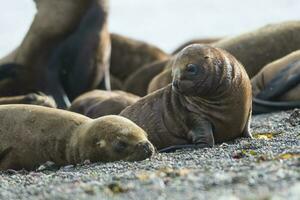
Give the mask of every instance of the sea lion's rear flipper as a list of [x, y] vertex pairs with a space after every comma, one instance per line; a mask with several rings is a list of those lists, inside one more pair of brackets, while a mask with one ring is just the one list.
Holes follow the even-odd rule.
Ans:
[[295, 69], [299, 67], [300, 65], [300, 61], [296, 61], [296, 62], [291, 63], [285, 68], [280, 71], [265, 87], [262, 91], [258, 93], [255, 97], [256, 98], [263, 100], [267, 100], [271, 101], [278, 97], [282, 96], [284, 94], [291, 89], [300, 84], [300, 73], [296, 73]]
[[2, 149], [4, 150], [0, 149], [0, 163], [4, 160], [6, 156], [10, 153], [13, 148], [11, 147], [7, 147], [9, 148]]
[[288, 110], [296, 108], [300, 108], [300, 101], [270, 101], [253, 98], [252, 101], [252, 109], [253, 114], [260, 114], [273, 112], [285, 110]]

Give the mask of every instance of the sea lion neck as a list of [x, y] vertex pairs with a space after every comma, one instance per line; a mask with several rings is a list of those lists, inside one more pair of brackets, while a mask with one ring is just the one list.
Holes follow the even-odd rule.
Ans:
[[68, 143], [66, 145], [65, 152], [66, 158], [69, 163], [76, 163], [83, 162], [81, 152], [81, 147], [86, 134], [87, 134], [88, 130], [92, 125], [92, 119], [90, 119], [78, 126], [73, 132]]

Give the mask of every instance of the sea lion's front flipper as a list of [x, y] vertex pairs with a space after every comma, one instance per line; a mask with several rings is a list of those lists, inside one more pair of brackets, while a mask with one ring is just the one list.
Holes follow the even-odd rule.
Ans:
[[278, 97], [282, 96], [284, 94], [299, 84], [300, 84], [300, 73], [296, 73], [295, 68], [299, 68], [300, 62], [300, 61], [295, 61], [297, 62], [290, 63], [286, 68], [282, 69], [279, 73], [274, 76], [270, 82], [266, 84], [265, 88], [254, 97], [263, 100], [267, 100], [271, 101]]
[[213, 147], [215, 143], [214, 140], [213, 132], [213, 128], [212, 124], [208, 121], [204, 119], [199, 119], [195, 121], [194, 121], [192, 126], [193, 128], [189, 131], [188, 136], [189, 137], [192, 139], [192, 143], [198, 145], [207, 145], [207, 147]]
[[9, 148], [2, 149], [4, 150], [0, 149], [0, 162], [1, 164], [2, 160], [4, 160], [6, 156], [10, 153], [13, 148], [11, 147], [7, 147]]
[[200, 148], [213, 147], [214, 145], [214, 139], [212, 125], [209, 121], [201, 119], [200, 121], [199, 119], [195, 121], [192, 120], [190, 121], [193, 128], [189, 131], [188, 136], [188, 140], [192, 140], [192, 144], [188, 144], [176, 145], [164, 148], [159, 150], [160, 153], [167, 153], [176, 151], [176, 150], [189, 148], [196, 149]]

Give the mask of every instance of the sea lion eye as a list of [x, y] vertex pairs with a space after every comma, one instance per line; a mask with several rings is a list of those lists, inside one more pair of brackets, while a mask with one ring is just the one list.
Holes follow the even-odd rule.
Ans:
[[186, 71], [189, 73], [194, 75], [197, 74], [198, 70], [198, 69], [197, 65], [193, 64], [188, 64], [186, 67]]
[[121, 152], [125, 150], [128, 146], [128, 144], [126, 142], [122, 141], [117, 141], [119, 142], [115, 143], [114, 148], [116, 152]]

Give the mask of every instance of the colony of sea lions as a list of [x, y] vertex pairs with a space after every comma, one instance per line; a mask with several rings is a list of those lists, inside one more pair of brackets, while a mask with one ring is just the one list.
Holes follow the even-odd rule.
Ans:
[[150, 158], [156, 151], [167, 152], [183, 148], [205, 148], [240, 137], [251, 137], [250, 126], [252, 113], [256, 114], [291, 109], [300, 107], [300, 21], [292, 21], [273, 24], [233, 37], [203, 39], [188, 41], [169, 54], [154, 45], [115, 33], [110, 33], [108, 29], [109, 5], [108, 0], [53, 0], [49, 1], [35, 0], [37, 12], [31, 25], [21, 44], [8, 55], [0, 59], [0, 170], [13, 169], [33, 170], [47, 161], [51, 161], [59, 166], [82, 163], [86, 160], [94, 162], [112, 162], [117, 160], [134, 161]]

